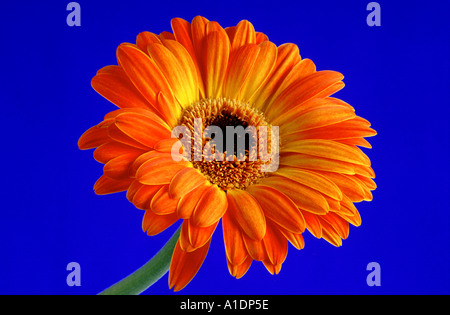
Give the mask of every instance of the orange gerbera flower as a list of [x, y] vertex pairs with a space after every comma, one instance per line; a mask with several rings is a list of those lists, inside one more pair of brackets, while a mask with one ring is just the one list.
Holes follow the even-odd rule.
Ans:
[[[229, 273], [238, 278], [245, 274], [253, 260], [262, 261], [270, 273], [277, 274], [287, 255], [289, 241], [297, 250], [304, 247], [303, 233], [306, 229], [318, 238], [322, 238], [339, 247], [349, 234], [349, 223], [358, 227], [362, 220], [353, 203], [372, 199], [371, 190], [375, 190], [374, 175], [369, 158], [357, 146], [371, 148], [364, 138], [376, 134], [368, 121], [355, 115], [354, 109], [343, 101], [329, 96], [344, 87], [342, 74], [334, 71], [318, 71], [310, 59], [301, 59], [298, 48], [295, 44], [274, 45], [264, 33], [256, 32], [250, 22], [242, 21], [236, 26], [223, 29], [218, 23], [196, 16], [191, 23], [177, 17], [171, 21], [173, 33], [164, 32], [159, 35], [148, 32], [139, 33], [136, 44], [124, 43], [117, 48], [118, 65], [101, 68], [92, 80], [93, 89], [120, 108], [107, 114], [102, 122], [86, 131], [79, 140], [80, 149], [96, 148], [93, 157], [104, 165], [104, 173], [94, 185], [95, 192], [100, 195], [126, 191], [128, 200], [144, 211], [143, 228], [149, 236], [158, 234], [179, 220], [183, 220], [180, 236], [173, 252], [169, 275], [169, 287], [179, 291], [188, 284], [200, 268], [208, 251], [212, 235], [221, 221]], [[175, 126], [186, 126], [192, 133], [192, 142], [196, 132], [194, 124], [196, 118], [202, 118], [202, 128], [214, 125], [224, 130], [228, 126], [279, 126], [279, 168], [275, 171], [265, 172], [262, 167], [266, 162], [259, 158], [251, 159], [248, 149], [243, 160], [207, 160], [200, 150], [201, 159], [189, 159], [197, 150], [182, 148], [183, 158], [176, 160], [171, 153], [177, 138], [171, 138]], [[202, 146], [212, 140], [201, 135]], [[233, 152], [215, 152], [233, 157]]]

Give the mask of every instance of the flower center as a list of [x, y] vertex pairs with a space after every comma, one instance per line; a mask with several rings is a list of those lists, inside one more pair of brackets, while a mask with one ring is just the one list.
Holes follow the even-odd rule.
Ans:
[[265, 120], [264, 116], [249, 104], [240, 101], [223, 98], [217, 99], [205, 99], [197, 102], [185, 109], [177, 125], [185, 126], [190, 130], [191, 140], [191, 146], [190, 159], [195, 167], [213, 184], [217, 184], [223, 190], [236, 189], [244, 189], [266, 175], [262, 170], [263, 165], [270, 163], [270, 159], [262, 158], [261, 152], [269, 153], [270, 145], [270, 127]]

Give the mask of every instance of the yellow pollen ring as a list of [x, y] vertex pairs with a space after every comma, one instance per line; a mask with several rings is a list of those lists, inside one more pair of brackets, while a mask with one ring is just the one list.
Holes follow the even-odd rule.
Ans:
[[[224, 98], [216, 99], [204, 99], [193, 104], [184, 110], [178, 122], [178, 126], [185, 126], [190, 130], [191, 136], [191, 160], [194, 167], [201, 171], [204, 176], [213, 184], [218, 185], [222, 190], [237, 189], [244, 189], [266, 175], [261, 169], [262, 165], [270, 163], [270, 159], [261, 159], [260, 155], [255, 155], [246, 148], [245, 152], [245, 156], [236, 156], [236, 152], [227, 152], [225, 146], [223, 146], [224, 152], [215, 151], [215, 146], [209, 146], [211, 138], [205, 136], [203, 132], [208, 126], [216, 126], [224, 130], [228, 126], [236, 127], [241, 126], [245, 128], [251, 126], [255, 127], [258, 144], [258, 148], [264, 150], [270, 156], [270, 131], [268, 131], [263, 141], [260, 136], [259, 127], [265, 126], [269, 130], [270, 126], [266, 121], [262, 113], [258, 112], [252, 105], [236, 100], [232, 100]], [[222, 157], [219, 159], [216, 158], [212, 160], [205, 158], [204, 148], [208, 148], [207, 152], [212, 152], [215, 157]], [[202, 139], [201, 152], [194, 142], [195, 137]], [[195, 125], [195, 121], [199, 121], [200, 118], [202, 124], [201, 135]], [[201, 158], [196, 160], [196, 156]]]

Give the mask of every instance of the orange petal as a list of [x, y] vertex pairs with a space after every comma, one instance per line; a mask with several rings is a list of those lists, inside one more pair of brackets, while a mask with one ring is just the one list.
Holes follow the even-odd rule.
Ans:
[[197, 60], [202, 60], [204, 52], [204, 40], [206, 36], [206, 25], [209, 21], [205, 18], [200, 16], [195, 16], [197, 17], [194, 17], [191, 23], [191, 34], [192, 42], [196, 57]]
[[288, 246], [288, 242], [284, 236], [277, 227], [272, 224], [268, 221], [266, 234], [263, 240], [264, 245], [268, 258], [273, 265], [281, 265], [285, 260], [287, 256]]
[[117, 57], [119, 64], [136, 87], [151, 104], [156, 104], [156, 96], [159, 91], [163, 91], [169, 95], [171, 91], [169, 85], [163, 74], [156, 65], [150, 58], [150, 57], [136, 46], [131, 44], [124, 43], [120, 45], [117, 50]]
[[204, 42], [205, 52], [204, 63], [204, 72], [205, 92], [207, 98], [218, 98], [221, 94], [223, 84], [228, 64], [230, 46], [228, 38], [224, 30], [222, 28], [221, 31], [214, 31], [207, 35]]
[[247, 190], [257, 201], [260, 205], [266, 216], [284, 228], [295, 233], [303, 232], [305, 228], [305, 224], [303, 216], [291, 199], [276, 189], [270, 187], [257, 185], [252, 185], [247, 188]]
[[361, 188], [363, 189], [364, 193], [364, 198], [363, 200], [367, 201], [371, 201], [373, 200], [373, 196], [370, 189], [365, 185], [365, 183], [355, 176], [352, 176], [351, 178], [358, 183]]
[[371, 190], [375, 190], [377, 187], [376, 183], [370, 178], [356, 174], [355, 177], [356, 178], [362, 182], [363, 182], [365, 186]]
[[[189, 52], [183, 45], [176, 41], [172, 40], [164, 40], [163, 44], [174, 56], [178, 61], [186, 80], [188, 94], [190, 98], [190, 102], [198, 101], [199, 97], [199, 87], [198, 68], [192, 58]], [[191, 104], [187, 103], [186, 106]]]
[[104, 127], [100, 127], [97, 125], [90, 128], [86, 131], [83, 134], [78, 141], [78, 147], [82, 150], [84, 150], [98, 147], [110, 141], [112, 141], [111, 140], [108, 134], [108, 129]]
[[240, 228], [237, 222], [231, 216], [230, 212], [226, 212], [222, 218], [222, 223], [223, 235], [227, 260], [233, 265], [239, 265], [243, 263], [248, 256], [242, 236]]
[[[369, 166], [360, 165], [356, 164], [352, 164], [355, 174], [360, 175], [371, 178], [375, 178], [375, 174], [373, 169]], [[357, 147], [356, 149], [357, 149], [360, 151]]]
[[286, 88], [270, 105], [266, 110], [266, 113], [269, 118], [276, 118], [281, 113], [293, 107], [303, 103], [315, 97], [323, 96], [324, 97], [329, 95], [323, 95], [323, 91], [329, 88], [329, 87], [343, 79], [343, 75], [338, 72], [326, 70], [328, 71], [322, 71], [316, 72], [305, 77]]
[[260, 240], [264, 237], [266, 229], [266, 225], [264, 213], [255, 198], [245, 191], [237, 189], [232, 190], [228, 190], [227, 195], [230, 214], [232, 215], [243, 230], [251, 239]]
[[280, 272], [281, 268], [281, 264], [277, 265], [273, 265], [269, 260], [264, 260], [263, 263], [266, 268], [272, 275], [277, 274]]
[[263, 240], [256, 240], [252, 239], [245, 233], [243, 233], [242, 236], [248, 253], [253, 260], [260, 261], [267, 259], [267, 255], [266, 250], [264, 246]]
[[283, 193], [291, 199], [301, 210], [305, 210], [315, 214], [321, 215], [329, 212], [329, 206], [326, 200], [321, 193], [297, 182], [287, 178], [278, 176], [272, 176], [262, 179], [258, 185], [268, 186], [276, 189]]
[[277, 57], [275, 65], [267, 80], [265, 81], [263, 85], [250, 101], [256, 104], [257, 107], [263, 107], [271, 97], [292, 69], [301, 59], [299, 54], [299, 50], [297, 45], [291, 44], [284, 44], [279, 46], [277, 50]]
[[318, 157], [301, 154], [288, 153], [290, 154], [281, 154], [280, 161], [280, 165], [284, 166], [293, 167], [310, 170], [321, 170], [325, 171], [336, 172], [345, 174], [354, 175], [355, 173], [355, 165], [341, 161]]
[[178, 202], [178, 198], [176, 199], [170, 198], [168, 191], [168, 185], [163, 185], [160, 189], [153, 197], [151, 200], [150, 204], [150, 208], [155, 214], [162, 215], [171, 214], [176, 212]]
[[113, 123], [113, 124], [109, 125], [108, 130], [107, 128], [108, 134], [108, 135], [111, 139], [115, 141], [129, 146], [147, 151], [150, 149], [147, 145], [141, 143], [141, 142], [137, 141], [130, 137], [117, 127], [117, 125]]
[[161, 41], [158, 35], [155, 34], [147, 31], [145, 31], [138, 34], [136, 40], [136, 46], [140, 49], [145, 53], [147, 53], [147, 46], [152, 43], [156, 43], [161, 44]]
[[320, 217], [321, 221], [325, 221], [331, 225], [338, 234], [340, 238], [345, 239], [347, 239], [349, 234], [349, 226], [348, 222], [341, 217], [335, 213], [330, 212], [330, 213]]
[[[153, 60], [136, 46], [129, 44], [122, 44], [118, 46], [117, 57], [119, 64], [124, 70], [127, 75], [146, 100], [155, 106], [158, 110], [166, 119], [170, 123], [175, 122], [182, 109], [173, 101], [172, 95], [172, 91], [169, 84], [163, 74]], [[165, 96], [169, 98], [169, 103], [174, 105], [166, 107], [158, 105], [158, 95], [161, 91]]]
[[366, 193], [361, 184], [351, 176], [343, 174], [334, 173], [328, 172], [320, 172], [320, 174], [326, 177], [332, 181], [338, 186], [342, 193], [349, 197], [351, 201], [356, 202], [362, 201], [366, 198]]
[[[279, 83], [277, 88], [273, 90], [269, 99], [265, 103], [262, 108], [265, 112], [277, 100], [280, 95], [284, 93], [287, 89], [301, 81], [305, 78], [315, 73], [316, 71], [316, 67], [314, 63], [309, 59], [304, 59], [297, 62], [288, 73], [283, 75], [282, 81]], [[274, 115], [277, 117], [279, 115]]]
[[218, 221], [210, 226], [204, 227], [200, 227], [193, 224], [192, 220], [187, 220], [185, 221], [189, 221], [188, 228], [189, 241], [192, 247], [196, 249], [205, 245], [211, 238], [218, 224]]
[[320, 217], [318, 218], [322, 227], [322, 238], [329, 242], [331, 244], [337, 247], [342, 246], [342, 240], [335, 228], [330, 224], [326, 221]]
[[129, 187], [126, 194], [126, 197], [128, 201], [132, 202], [134, 196], [139, 189], [144, 186], [136, 180], [134, 180]]
[[[348, 222], [355, 226], [360, 226], [361, 224], [361, 218], [359, 213], [357, 209], [349, 198], [345, 197], [344, 198], [341, 202], [341, 205], [342, 211], [337, 213], [339, 216], [343, 218]], [[347, 214], [351, 212], [351, 215]]]
[[286, 238], [296, 249], [300, 250], [304, 248], [305, 244], [304, 239], [301, 233], [293, 233], [289, 231], [282, 229], [280, 229], [280, 230]]
[[130, 178], [130, 174], [129, 171], [132, 164], [135, 160], [140, 154], [140, 152], [136, 153], [129, 153], [117, 156], [106, 163], [103, 168], [103, 171], [105, 175], [111, 178], [119, 180], [126, 179]]
[[147, 109], [151, 108], [155, 110], [154, 106], [147, 101], [134, 86], [121, 67], [117, 66], [106, 66], [109, 68], [106, 72], [101, 70], [92, 78], [91, 84], [95, 91], [120, 108], [143, 108]]
[[337, 142], [348, 145], [352, 145], [361, 147], [370, 148], [368, 149], [372, 148], [371, 144], [366, 140], [362, 138], [349, 138], [347, 139], [340, 139], [336, 140]]
[[341, 81], [339, 81], [332, 84], [331, 84], [326, 88], [321, 91], [314, 96], [316, 97], [325, 98], [330, 96], [339, 91], [345, 87], [345, 83]]
[[338, 105], [331, 104], [327, 104], [327, 105], [314, 108], [286, 123], [281, 125], [280, 131], [284, 134], [288, 134], [296, 132], [302, 132], [317, 128], [323, 127], [335, 124], [355, 118], [356, 116], [353, 110], [347, 107]]
[[172, 151], [173, 146], [179, 141], [177, 138], [168, 138], [166, 139], [162, 139], [155, 143], [154, 148], [157, 151], [164, 153], [171, 153]]
[[200, 199], [207, 189], [211, 186], [209, 182], [206, 181], [200, 185], [192, 190], [181, 197], [177, 206], [177, 212], [179, 217], [183, 219], [190, 219], [196, 207], [196, 206]]
[[177, 119], [179, 116], [180, 118], [181, 110], [181, 106], [177, 103], [176, 102], [171, 94], [164, 94], [161, 90], [157, 95], [157, 108], [162, 108], [163, 110], [167, 109], [165, 114], [167, 118], [165, 120], [170, 127], [172, 128], [176, 125]]
[[166, 153], [161, 152], [154, 150], [150, 150], [145, 153], [141, 155], [137, 158], [133, 164], [130, 169], [130, 175], [136, 177], [137, 170], [146, 162], [153, 159], [158, 158], [167, 158], [170, 156]]
[[232, 51], [235, 51], [241, 47], [247, 44], [256, 44], [256, 35], [255, 30], [253, 26], [250, 22], [246, 20], [241, 20], [237, 25], [234, 33], [233, 40], [231, 44], [231, 47]]
[[156, 116], [152, 117], [135, 113], [124, 113], [119, 115], [115, 119], [115, 124], [120, 130], [131, 138], [140, 143], [149, 147], [153, 147], [160, 139], [170, 138], [170, 132], [169, 127]]
[[339, 143], [331, 140], [311, 139], [307, 139], [286, 143], [281, 149], [282, 152], [294, 152], [314, 156], [356, 164], [367, 166], [371, 166], [370, 160], [360, 149]]
[[263, 33], [259, 32], [256, 32], [256, 44], [259, 44], [265, 41], [268, 41], [269, 40], [267, 35]]
[[322, 236], [322, 227], [318, 218], [318, 216], [312, 213], [306, 211], [302, 211], [302, 213], [305, 219], [306, 227], [309, 231], [313, 235], [317, 238], [321, 238]]
[[175, 40], [175, 38], [174, 34], [171, 33], [166, 31], [164, 31], [159, 34], [159, 38], [162, 40]]
[[259, 43], [260, 50], [251, 70], [242, 86], [238, 96], [238, 98], [247, 101], [251, 99], [256, 92], [267, 79], [273, 68], [276, 62], [277, 54], [277, 47], [272, 42], [266, 41], [260, 44]]
[[169, 84], [175, 97], [181, 105], [187, 105], [192, 103], [197, 100], [196, 93], [199, 91], [193, 87], [194, 82], [190, 80], [192, 76], [189, 77], [185, 71], [185, 69], [180, 63], [173, 53], [167, 48], [161, 44], [151, 43], [147, 47], [147, 51], [152, 59], [161, 71]]
[[94, 189], [95, 193], [99, 195], [103, 195], [110, 194], [118, 192], [126, 191], [132, 182], [133, 181], [132, 179], [122, 180], [118, 180], [112, 179], [104, 175], [102, 175], [96, 182], [94, 185]]
[[157, 192], [161, 190], [162, 186], [163, 185], [153, 185], [151, 186], [147, 185], [143, 185], [139, 183], [141, 186], [135, 193], [130, 201], [134, 204], [136, 208], [144, 210], [150, 209], [150, 203]]
[[359, 213], [360, 212], [356, 212], [353, 216], [345, 216], [341, 215], [346, 221], [353, 225], [357, 227], [361, 225], [361, 217]]
[[219, 188], [215, 185], [211, 185], [208, 189], [204, 191], [197, 204], [193, 214], [192, 221], [193, 224], [200, 227], [206, 227], [210, 226], [219, 221], [226, 211], [228, 206], [227, 198], [225, 192]]
[[188, 162], [184, 161], [175, 162], [169, 154], [165, 155], [167, 156], [162, 156], [153, 158], [143, 163], [139, 168], [136, 173], [136, 177], [142, 184], [149, 185], [156, 185], [169, 184], [172, 179], [178, 172], [184, 168], [189, 166]]
[[246, 271], [247, 272], [251, 265], [253, 261], [253, 260], [249, 255], [244, 261], [243, 263], [236, 265], [238, 264], [232, 264], [227, 258], [227, 263], [230, 274], [238, 279], [245, 275]]
[[158, 215], [154, 213], [154, 212], [150, 210], [146, 210], [144, 216], [142, 224], [143, 231], [147, 233], [147, 235], [152, 236], [156, 235], [160, 233], [175, 223], [178, 219], [177, 214], [162, 215]]
[[170, 183], [169, 189], [169, 193], [172, 198], [181, 197], [188, 193], [202, 184], [204, 184], [206, 180], [204, 176], [195, 168], [185, 168], [178, 172], [172, 179]]
[[289, 178], [306, 186], [316, 190], [336, 200], [342, 200], [342, 193], [339, 187], [329, 178], [322, 173], [315, 172], [289, 167], [282, 167], [277, 170], [276, 174]]
[[191, 33], [191, 24], [187, 21], [181, 18], [173, 18], [171, 21], [171, 25], [176, 41], [182, 44], [194, 59], [195, 59], [195, 54], [194, 49], [192, 44]]
[[224, 29], [226, 32], [229, 38], [230, 42], [232, 42], [236, 31], [236, 26], [230, 26], [232, 27], [227, 27]]
[[[341, 210], [340, 201], [329, 197], [330, 196], [324, 195], [323, 195], [327, 202], [329, 206], [330, 212], [337, 212]], [[342, 199], [344, 196], [343, 194]]]
[[252, 44], [241, 47], [236, 51], [234, 55], [230, 60], [229, 68], [227, 76], [225, 80], [224, 93], [225, 96], [231, 99], [236, 99], [238, 96], [240, 91], [256, 60], [260, 50], [259, 46], [255, 44]]
[[191, 33], [191, 24], [183, 19], [179, 18], [175, 18], [171, 20], [171, 24], [176, 40], [183, 45], [190, 55], [195, 66], [197, 74], [197, 82], [201, 98], [205, 95], [203, 85], [202, 78], [199, 66], [198, 58], [197, 58], [195, 49], [194, 48]]
[[95, 160], [101, 163], [105, 164], [112, 159], [118, 156], [125, 154], [132, 154], [137, 156], [141, 155], [146, 152], [140, 149], [129, 146], [121, 143], [115, 142], [109, 142], [100, 146], [95, 150], [93, 155]]
[[180, 246], [178, 241], [176, 245], [173, 254], [170, 266], [169, 275], [169, 287], [170, 289], [174, 288], [174, 291], [178, 291], [182, 289], [191, 281], [198, 271], [203, 263], [209, 249], [210, 241], [206, 245], [194, 251], [190, 252], [183, 251]]
[[361, 137], [367, 137], [372, 136], [376, 133], [373, 131], [354, 131], [350, 129], [344, 130], [337, 124], [321, 128], [319, 128], [306, 131], [297, 132], [283, 137], [286, 142], [290, 142], [299, 140], [310, 139], [314, 139], [335, 140], [335, 141], [343, 144], [352, 145], [363, 146], [361, 147], [371, 148], [371, 144]]
[[180, 246], [180, 247], [183, 251], [190, 252], [195, 250], [190, 243], [189, 236], [189, 229], [188, 231], [189, 224], [189, 220], [183, 220], [181, 227], [180, 234], [178, 242]]
[[359, 119], [359, 117], [355, 117], [352, 119], [317, 128], [302, 131], [289, 138], [290, 140], [313, 139], [324, 139], [335, 140], [348, 139], [360, 137], [370, 137], [376, 135], [376, 131], [367, 126], [363, 125]]
[[137, 114], [149, 117], [151, 119], [155, 120], [161, 124], [167, 126], [164, 128], [169, 128], [168, 126], [160, 116], [151, 109], [149, 108], [138, 108], [132, 107], [134, 108], [121, 108], [107, 113], [104, 117], [105, 121], [110, 119], [113, 123], [114, 122], [114, 118], [122, 114], [126, 114], [130, 113], [133, 114]]
[[[292, 107], [282, 112], [273, 119], [273, 124], [277, 125], [281, 125], [292, 122], [292, 121], [297, 119], [300, 116], [310, 111], [314, 110], [318, 108], [326, 107], [332, 105], [331, 101], [326, 99], [318, 98], [314, 98], [304, 102]], [[354, 111], [352, 107], [348, 107]], [[293, 132], [297, 134], [300, 132]], [[287, 128], [282, 129], [285, 131]], [[289, 133], [288, 137], [291, 135]]]

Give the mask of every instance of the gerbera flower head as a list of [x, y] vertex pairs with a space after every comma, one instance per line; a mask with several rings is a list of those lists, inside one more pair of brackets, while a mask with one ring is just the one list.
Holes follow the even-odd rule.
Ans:
[[[135, 44], [123, 43], [117, 49], [118, 64], [100, 69], [92, 80], [93, 89], [120, 108], [107, 114], [102, 122], [86, 131], [79, 140], [80, 149], [95, 149], [93, 158], [104, 164], [103, 174], [94, 185], [95, 192], [100, 195], [126, 191], [126, 196], [136, 207], [145, 211], [142, 228], [149, 235], [158, 234], [178, 221], [182, 221], [180, 236], [174, 250], [169, 273], [169, 287], [179, 290], [186, 286], [198, 271], [207, 254], [212, 236], [220, 222], [226, 251], [226, 259], [230, 273], [238, 278], [244, 275], [254, 260], [262, 262], [271, 274], [278, 274], [287, 255], [289, 242], [297, 249], [305, 247], [302, 233], [306, 230], [338, 247], [349, 235], [349, 224], [360, 226], [361, 219], [354, 203], [372, 199], [371, 191], [376, 188], [370, 160], [359, 147], [371, 148], [365, 138], [376, 134], [368, 121], [356, 115], [352, 106], [330, 95], [343, 88], [342, 74], [334, 71], [317, 71], [311, 59], [302, 59], [295, 44], [277, 46], [245, 20], [232, 27], [225, 28], [198, 15], [191, 23], [179, 18], [172, 19], [172, 32], [164, 32], [158, 35], [148, 32], [139, 33]], [[249, 145], [250, 133], [244, 136], [245, 151], [239, 151], [238, 147], [226, 147], [227, 128], [250, 127], [258, 141], [256, 154]], [[223, 138], [208, 136], [203, 132], [209, 127], [215, 127], [216, 134], [222, 133]], [[267, 152], [265, 159], [259, 153], [261, 147]], [[185, 134], [173, 132], [184, 126]], [[266, 168], [268, 164], [276, 164], [274, 169]]]

